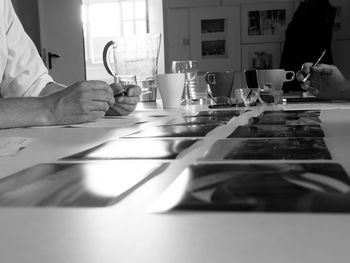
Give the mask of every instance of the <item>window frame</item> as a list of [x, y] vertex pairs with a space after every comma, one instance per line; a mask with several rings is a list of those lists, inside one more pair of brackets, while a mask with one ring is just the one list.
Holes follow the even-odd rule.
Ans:
[[[84, 11], [85, 13], [86, 22], [82, 21], [83, 28], [84, 34], [85, 58], [86, 62], [90, 64], [102, 64], [102, 60], [100, 61], [95, 60], [93, 42], [93, 37], [91, 31], [91, 26], [89, 26], [89, 5], [94, 4], [119, 3], [119, 13], [116, 25], [118, 25], [120, 34], [121, 37], [126, 35], [124, 31], [124, 23], [129, 22], [133, 22], [133, 33], [131, 34], [136, 34], [136, 25], [138, 21], [145, 21], [146, 29], [145, 33], [150, 33], [149, 24], [149, 9], [148, 0], [82, 0], [82, 16]], [[131, 2], [133, 5], [133, 19], [123, 19], [122, 15], [123, 11], [122, 4], [124, 2]], [[135, 18], [135, 8], [136, 2], [144, 2], [146, 10], [145, 18]]]

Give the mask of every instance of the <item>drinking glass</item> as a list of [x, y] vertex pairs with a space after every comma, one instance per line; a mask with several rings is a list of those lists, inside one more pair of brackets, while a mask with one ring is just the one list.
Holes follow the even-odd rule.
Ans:
[[118, 90], [118, 94], [115, 95], [117, 96], [124, 95], [127, 93], [127, 89], [129, 85], [137, 85], [137, 82], [136, 75], [119, 75], [115, 76], [115, 83], [119, 85], [120, 90]]
[[190, 87], [190, 82], [195, 79], [198, 73], [198, 66], [197, 61], [191, 60], [187, 60], [183, 61], [173, 61], [172, 64], [172, 72], [175, 73], [184, 73], [185, 75], [185, 85], [184, 89], [183, 96], [182, 104], [193, 104], [193, 102], [190, 96], [189, 85]]
[[136, 75], [117, 75], [115, 78], [115, 82], [122, 86], [123, 87], [130, 85], [137, 85], [137, 82]]

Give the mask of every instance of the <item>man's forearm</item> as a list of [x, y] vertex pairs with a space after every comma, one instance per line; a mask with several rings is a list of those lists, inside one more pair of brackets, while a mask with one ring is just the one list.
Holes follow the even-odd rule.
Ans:
[[23, 97], [19, 98], [8, 98], [6, 99], [0, 98], [0, 128], [7, 128], [20, 127], [35, 126], [50, 125], [49, 120], [49, 109], [45, 106], [44, 99], [39, 97]]
[[0, 128], [26, 127], [31, 126], [39, 126], [52, 125], [50, 109], [45, 103], [45, 96], [66, 88], [67, 87], [57, 83], [51, 82], [46, 85], [46, 86], [40, 93], [39, 97], [29, 97], [7, 98], [0, 98]]

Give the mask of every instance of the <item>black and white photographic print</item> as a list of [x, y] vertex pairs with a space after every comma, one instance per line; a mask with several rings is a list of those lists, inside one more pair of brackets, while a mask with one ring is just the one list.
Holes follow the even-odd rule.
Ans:
[[242, 65], [243, 69], [248, 70], [252, 70], [257, 69], [257, 70], [278, 68], [279, 67], [281, 51], [281, 43], [263, 43], [261, 44], [250, 44], [242, 45]]
[[291, 126], [302, 125], [320, 125], [321, 121], [318, 117], [267, 117], [261, 118], [253, 117], [249, 119], [249, 125], [287, 125]]
[[314, 117], [320, 117], [321, 115], [321, 110], [317, 109], [311, 109], [309, 110], [266, 110], [259, 116], [287, 116]]
[[254, 51], [256, 52], [252, 52], [248, 53], [249, 59], [249, 69], [270, 69], [274, 68], [273, 65], [273, 54], [269, 52], [265, 51]]
[[319, 213], [350, 213], [350, 179], [340, 164], [332, 163], [292, 163], [238, 164], [229, 164], [225, 163], [215, 164], [208, 164], [202, 163], [192, 165], [185, 170], [160, 198], [158, 210], [155, 206], [154, 212], [168, 212], [172, 210], [189, 210], [193, 211], [210, 210], [245, 212], [286, 212]]
[[165, 169], [168, 165], [167, 163], [158, 162], [132, 161], [107, 161], [95, 163], [56, 163], [40, 164], [24, 170], [0, 180], [0, 206], [9, 207], [102, 207], [114, 205], [134, 190], [140, 185], [152, 177], [157, 175]]
[[100, 145], [82, 152], [63, 158], [63, 160], [75, 161], [90, 160], [105, 160], [128, 159], [175, 159], [195, 143], [198, 141], [194, 139], [121, 139], [117, 140], [109, 141]]
[[231, 139], [219, 140], [198, 160], [211, 161], [236, 160], [331, 160], [332, 158], [323, 138], [276, 138], [270, 139]]
[[280, 33], [286, 26], [286, 9], [272, 9], [274, 10], [252, 11], [248, 12], [248, 36], [261, 35], [271, 35], [282, 34]]
[[227, 51], [226, 44], [226, 40], [203, 40], [202, 43], [202, 54], [203, 58], [213, 57], [218, 58], [223, 58], [227, 57], [227, 54], [226, 49]]
[[181, 117], [177, 117], [170, 120], [165, 123], [165, 125], [195, 125], [214, 124], [225, 124], [231, 120], [231, 116], [230, 118], [223, 117], [207, 116], [200, 117], [202, 116], [196, 117], [185, 116]]
[[245, 43], [278, 42], [283, 42], [285, 31], [290, 21], [291, 21], [294, 10], [293, 2], [286, 2], [284, 3], [275, 3], [253, 4], [242, 5], [242, 42]]
[[204, 137], [210, 132], [220, 125], [218, 124], [205, 124], [203, 125], [165, 125], [156, 127], [146, 128], [137, 132], [133, 133], [129, 135], [125, 136], [125, 138], [160, 138], [171, 137], [175, 138], [186, 137]]
[[320, 115], [320, 111], [314, 110], [307, 111], [266, 111], [256, 117], [249, 118], [249, 125], [287, 125], [291, 126], [300, 125], [320, 125], [321, 121], [319, 117]]
[[241, 126], [237, 127], [233, 133], [228, 136], [228, 138], [274, 138], [303, 137], [307, 138], [308, 137], [324, 137], [324, 133], [322, 129], [319, 125], [298, 125], [294, 126], [290, 125], [289, 126], [285, 125], [250, 125], [248, 126]]
[[200, 117], [205, 118], [205, 117], [214, 119], [223, 120], [230, 120], [234, 117], [237, 117], [247, 111], [248, 110], [219, 110], [215, 111], [215, 110], [212, 111], [208, 110], [210, 111], [203, 110], [187, 116], [198, 117]]
[[227, 31], [226, 33], [227, 28], [226, 23], [227, 25], [227, 19], [205, 19], [201, 21], [202, 47], [202, 58], [223, 58], [227, 57], [227, 50], [226, 46], [227, 40]]

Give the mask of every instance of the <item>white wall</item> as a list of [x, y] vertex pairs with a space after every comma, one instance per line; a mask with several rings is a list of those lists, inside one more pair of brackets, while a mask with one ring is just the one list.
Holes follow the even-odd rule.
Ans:
[[337, 40], [333, 41], [332, 52], [333, 50], [333, 56], [335, 63], [341, 70], [344, 75], [349, 79], [350, 77], [350, 39], [345, 39], [347, 40]]
[[[164, 34], [165, 38], [163, 42], [165, 51], [165, 62], [160, 61], [161, 68], [165, 64], [165, 69], [169, 71], [169, 62], [173, 60], [190, 59], [190, 50], [189, 41], [190, 37], [189, 26], [189, 13], [190, 7], [206, 6], [213, 7], [224, 4], [236, 4], [256, 2], [273, 2], [288, 1], [286, 0], [213, 0], [149, 0], [151, 5], [155, 8], [161, 8], [161, 1], [163, 2]], [[13, 3], [26, 31], [31, 37], [40, 51], [40, 37], [37, 0], [12, 0]], [[333, 55], [335, 62], [347, 77], [350, 78], [350, 39], [333, 40]], [[161, 29], [162, 26], [158, 19], [150, 19], [154, 27], [158, 25]], [[348, 12], [349, 19], [347, 19], [350, 28], [350, 12]], [[297, 2], [301, 0], [296, 0]]]
[[[172, 60], [176, 60], [193, 59], [191, 52], [190, 43], [189, 41], [191, 37], [190, 26], [190, 16], [191, 10], [198, 8], [207, 7], [214, 9], [221, 6], [230, 6], [234, 5], [241, 6], [248, 3], [265, 3], [294, 2], [295, 9], [301, 0], [221, 0], [163, 0], [164, 10], [166, 39], [165, 46], [166, 66], [167, 70], [170, 70], [170, 65]], [[343, 71], [344, 75], [350, 78], [350, 39], [335, 39], [332, 45], [333, 53], [333, 57], [336, 65]], [[350, 10], [344, 10], [349, 11], [345, 20], [350, 29]], [[242, 33], [238, 30], [235, 34], [239, 35]], [[332, 0], [329, 2], [340, 2], [336, 0]]]
[[[32, 39], [39, 51], [41, 51], [40, 26], [39, 19], [38, 0], [12, 0], [15, 10], [21, 21], [25, 30]], [[163, 33], [163, 38], [161, 44], [162, 45], [160, 54], [159, 59], [159, 64], [158, 72], [164, 72], [165, 70], [164, 48], [163, 17], [163, 9], [162, 0], [148, 0], [149, 6], [149, 13], [150, 19], [149, 24], [151, 33], [155, 32], [159, 32]], [[64, 16], [64, 14], [60, 14], [60, 16]]]
[[165, 69], [164, 45], [164, 34], [163, 13], [163, 9], [162, 0], [148, 0], [149, 12], [149, 25], [150, 33], [162, 33], [161, 48], [159, 56], [158, 67], [158, 73], [164, 73]]

